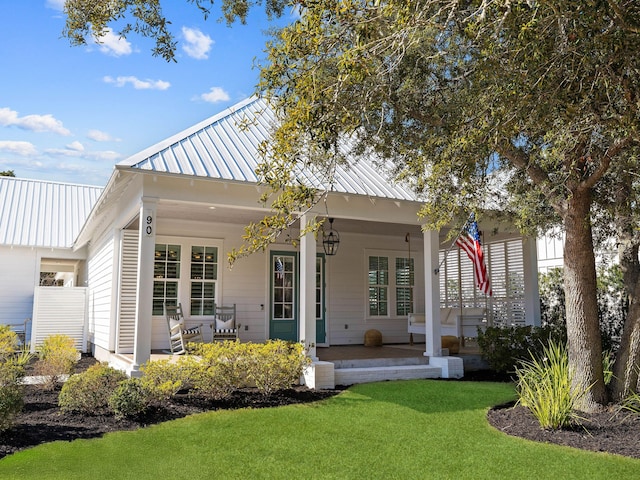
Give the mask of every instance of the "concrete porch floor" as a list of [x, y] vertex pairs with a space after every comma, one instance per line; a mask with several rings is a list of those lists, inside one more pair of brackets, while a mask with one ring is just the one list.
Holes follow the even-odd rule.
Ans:
[[[316, 353], [319, 360], [331, 362], [350, 360], [410, 358], [424, 358], [425, 347], [425, 343], [415, 343], [412, 345], [408, 344], [388, 344], [376, 347], [366, 347], [363, 345], [342, 345], [326, 347], [316, 347]], [[482, 361], [479, 348], [475, 345], [470, 345], [460, 348], [459, 353], [451, 355], [463, 358], [466, 369], [468, 365], [471, 371], [488, 367]]]

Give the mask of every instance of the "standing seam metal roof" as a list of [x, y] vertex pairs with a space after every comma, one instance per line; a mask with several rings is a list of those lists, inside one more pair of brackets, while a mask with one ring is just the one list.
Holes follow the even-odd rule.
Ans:
[[[165, 173], [182, 174], [236, 181], [257, 183], [256, 168], [261, 160], [258, 151], [259, 145], [270, 138], [277, 119], [264, 99], [253, 97], [238, 104], [121, 162], [118, 166]], [[411, 190], [390, 181], [378, 167], [365, 159], [353, 160], [348, 167], [339, 166], [332, 185], [325, 184], [326, 180], [311, 171], [299, 172], [300, 180], [306, 184], [320, 189], [343, 193], [404, 200], [416, 201], [417, 197]], [[353, 146], [347, 140], [341, 148], [347, 152]]]
[[70, 248], [102, 191], [100, 187], [6, 177], [0, 177], [0, 245], [57, 248]]

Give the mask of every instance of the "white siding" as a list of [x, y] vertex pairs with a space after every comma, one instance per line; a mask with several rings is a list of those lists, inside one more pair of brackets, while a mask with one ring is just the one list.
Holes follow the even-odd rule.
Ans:
[[111, 300], [113, 280], [114, 250], [114, 239], [111, 235], [97, 248], [91, 248], [87, 262], [89, 293], [89, 328], [93, 336], [93, 343], [105, 349], [110, 349], [110, 322], [112, 317], [111, 306]]
[[31, 352], [35, 351], [49, 335], [62, 334], [72, 338], [77, 349], [83, 352], [87, 352], [87, 333], [86, 324], [87, 302], [87, 287], [66, 288], [39, 287], [35, 288], [33, 320], [31, 343]]
[[0, 303], [2, 307], [0, 311], [0, 324], [22, 324], [26, 318], [32, 318], [34, 289], [39, 280], [39, 266], [37, 250], [29, 248], [18, 248], [0, 247], [0, 286]]

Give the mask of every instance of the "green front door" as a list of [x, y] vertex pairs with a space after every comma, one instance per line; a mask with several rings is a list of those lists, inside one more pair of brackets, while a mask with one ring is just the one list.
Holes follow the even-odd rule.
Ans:
[[315, 301], [316, 307], [316, 344], [326, 344], [326, 339], [325, 307], [325, 271], [324, 267], [325, 263], [325, 255], [319, 254], [316, 259], [316, 297]]
[[270, 326], [269, 338], [274, 339], [280, 339], [294, 342], [298, 340], [298, 281], [297, 252], [271, 252], [270, 259]]
[[[299, 289], [298, 256], [296, 252], [273, 251], [270, 255], [270, 307], [269, 338], [291, 341], [298, 341], [299, 301]], [[325, 305], [324, 256], [319, 254], [316, 260], [316, 343], [326, 343]]]

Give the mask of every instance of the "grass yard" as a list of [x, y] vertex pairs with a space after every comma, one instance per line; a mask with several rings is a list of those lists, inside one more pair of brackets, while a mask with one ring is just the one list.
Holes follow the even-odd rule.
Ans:
[[131, 432], [116, 432], [99, 439], [47, 444], [9, 456], [0, 461], [0, 479], [98, 479], [275, 479], [309, 478], [314, 479], [556, 479], [639, 478], [640, 461], [611, 455], [594, 453], [511, 438], [491, 428], [484, 417], [488, 407], [514, 399], [513, 387], [507, 384], [422, 380], [357, 385], [335, 397], [319, 403], [267, 409], [224, 411], [205, 413]]

